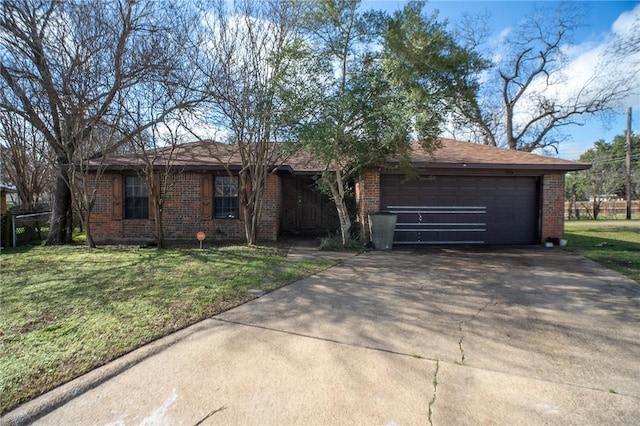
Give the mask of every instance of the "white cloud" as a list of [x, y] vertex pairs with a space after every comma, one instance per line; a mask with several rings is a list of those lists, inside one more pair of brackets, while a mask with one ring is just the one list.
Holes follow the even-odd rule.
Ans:
[[[601, 97], [614, 88], [631, 86], [632, 90], [623, 96], [619, 96], [613, 106], [622, 110], [631, 105], [637, 105], [640, 100], [640, 46], [636, 51], [625, 54], [620, 53], [621, 44], [628, 45], [633, 37], [638, 37], [640, 18], [640, 4], [631, 11], [623, 13], [612, 25], [610, 31], [597, 41], [589, 40], [582, 43], [563, 45], [561, 50], [565, 61], [557, 73], [551, 75], [549, 79], [542, 75], [532, 83], [529, 94], [533, 98], [539, 95], [555, 100], [558, 105], [570, 105]], [[528, 102], [524, 97], [519, 105], [516, 120], [523, 124], [529, 120], [529, 112], [535, 110], [533, 101]], [[585, 121], [588, 117], [577, 117], [577, 121]]]
[[638, 29], [638, 25], [640, 22], [640, 4], [637, 4], [633, 10], [627, 12], [623, 12], [616, 20], [612, 25], [612, 31], [613, 33], [622, 37], [628, 37], [633, 35], [634, 33], [637, 38]]

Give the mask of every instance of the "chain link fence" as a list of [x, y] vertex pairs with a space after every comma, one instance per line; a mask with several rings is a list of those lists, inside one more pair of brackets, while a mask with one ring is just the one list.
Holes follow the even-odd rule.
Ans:
[[12, 235], [12, 246], [15, 247], [36, 244], [40, 244], [48, 238], [51, 216], [51, 211], [27, 214], [16, 215], [12, 217], [11, 225]]

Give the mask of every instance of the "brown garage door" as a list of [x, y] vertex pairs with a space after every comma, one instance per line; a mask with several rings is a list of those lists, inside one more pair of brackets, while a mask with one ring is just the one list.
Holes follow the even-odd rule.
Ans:
[[538, 238], [538, 186], [536, 177], [485, 177], [463, 176], [436, 176], [424, 177], [418, 180], [404, 182], [402, 176], [384, 174], [381, 178], [381, 205], [383, 210], [391, 211], [398, 214], [398, 218], [394, 240], [394, 244], [535, 244]]

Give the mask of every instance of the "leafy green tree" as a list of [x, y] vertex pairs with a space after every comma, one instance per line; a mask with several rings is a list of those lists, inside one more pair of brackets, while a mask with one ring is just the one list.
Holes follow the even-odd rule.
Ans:
[[310, 5], [306, 18], [310, 53], [305, 59], [304, 71], [310, 84], [307, 118], [300, 123], [297, 134], [302, 145], [321, 162], [322, 172], [319, 183], [331, 196], [337, 208], [343, 244], [350, 238], [351, 220], [346, 201], [352, 182], [368, 168], [385, 164], [391, 156], [406, 164], [411, 148], [411, 139], [417, 136], [428, 153], [437, 148], [437, 137], [448, 114], [456, 108], [455, 97], [473, 98], [475, 87], [469, 76], [481, 66], [480, 61], [470, 52], [458, 47], [444, 25], [434, 22], [434, 17], [422, 14], [424, 2], [411, 2], [391, 17], [380, 12], [360, 12], [358, 1], [340, 0], [318, 0]]
[[476, 79], [477, 74], [485, 69], [488, 65], [475, 51], [460, 44], [451, 32], [447, 31], [447, 21], [438, 21], [437, 11], [427, 15], [424, 10], [425, 2], [419, 1], [412, 1], [386, 21], [383, 56], [385, 71], [390, 79], [403, 90], [404, 101], [410, 104], [412, 121], [416, 132], [422, 139], [432, 139], [441, 134], [442, 123], [451, 120], [458, 121], [476, 107], [479, 85]]
[[[593, 147], [580, 156], [579, 161], [591, 163], [592, 167], [586, 170], [569, 174], [565, 182], [565, 196], [574, 205], [579, 202], [590, 205], [589, 210], [593, 219], [597, 219], [601, 210], [602, 203], [613, 196], [622, 198], [626, 197], [625, 177], [626, 169], [626, 135], [615, 136], [612, 142], [608, 143], [603, 140], [596, 141]], [[631, 141], [632, 149], [631, 154], [632, 162], [631, 166], [632, 172], [632, 199], [637, 198], [640, 191], [640, 140], [640, 134], [632, 134]]]

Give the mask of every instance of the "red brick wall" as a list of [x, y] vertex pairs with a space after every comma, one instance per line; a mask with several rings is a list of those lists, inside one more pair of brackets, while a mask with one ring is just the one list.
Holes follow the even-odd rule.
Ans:
[[370, 239], [369, 235], [368, 214], [372, 212], [378, 212], [380, 209], [380, 173], [377, 171], [368, 171], [360, 181], [356, 182], [355, 192], [356, 196], [357, 212], [358, 220], [363, 226], [364, 235], [365, 239]]
[[[121, 175], [103, 174], [97, 187], [96, 201], [91, 216], [91, 227], [94, 238], [100, 238], [103, 236], [113, 236], [113, 238], [122, 238], [124, 231], [122, 220], [112, 220], [113, 192], [114, 185], [118, 185], [122, 188], [122, 182]], [[119, 205], [121, 217], [123, 214], [123, 205]]]
[[[206, 233], [207, 241], [224, 240], [244, 240], [244, 221], [240, 219], [214, 219], [210, 214], [203, 214], [202, 189], [204, 173], [194, 172], [171, 173], [167, 182], [169, 188], [166, 195], [163, 217], [165, 236], [168, 240], [194, 240], [197, 232], [202, 231]], [[122, 214], [118, 215], [118, 210], [123, 208], [122, 203], [114, 205], [114, 195], [118, 191], [114, 186], [122, 185], [121, 175], [117, 173], [107, 173], [101, 178], [95, 206], [91, 218], [91, 224], [94, 237], [98, 240], [108, 240], [128, 242], [155, 240], [155, 226], [153, 216], [148, 219], [123, 219]], [[265, 196], [259, 233], [259, 237], [264, 240], [276, 240], [279, 230], [281, 195], [281, 187], [279, 175], [269, 175], [265, 189]]]
[[562, 238], [564, 231], [564, 173], [558, 173], [554, 174], [542, 175], [541, 206], [541, 238], [543, 242], [548, 238]]
[[[209, 215], [203, 215], [202, 198], [202, 178], [206, 174], [194, 172], [184, 172], [171, 175], [168, 183], [170, 187], [166, 197], [164, 215], [165, 234], [168, 240], [174, 239], [195, 240], [195, 234], [199, 231], [204, 231], [207, 235], [207, 240], [244, 240], [244, 221], [236, 219], [214, 219]], [[131, 241], [146, 241], [155, 239], [155, 228], [153, 218], [143, 220], [125, 219], [121, 215], [114, 214], [123, 208], [122, 202], [114, 206], [114, 185], [122, 185], [121, 175], [117, 173], [107, 173], [101, 178], [91, 222], [94, 237], [98, 240]], [[556, 173], [542, 176], [541, 200], [541, 237], [543, 241], [547, 238], [562, 238], [564, 227], [564, 173]], [[283, 183], [279, 175], [269, 175], [267, 182], [259, 234], [261, 240], [276, 240], [280, 230], [280, 224], [296, 219], [287, 214], [288, 210], [283, 204]], [[367, 217], [368, 213], [380, 211], [380, 174], [376, 171], [366, 173], [356, 185], [356, 200], [358, 208], [358, 219], [363, 225], [365, 238], [369, 238]]]
[[282, 206], [282, 187], [281, 178], [275, 174], [269, 174], [265, 187], [261, 217], [261, 222], [259, 228], [259, 239], [266, 240], [276, 240], [279, 233], [280, 218]]

